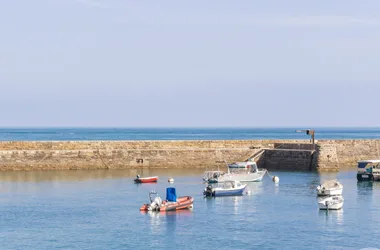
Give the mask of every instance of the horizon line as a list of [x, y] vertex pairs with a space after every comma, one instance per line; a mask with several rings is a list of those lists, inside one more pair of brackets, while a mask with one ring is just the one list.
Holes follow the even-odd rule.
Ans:
[[216, 129], [220, 128], [235, 129], [287, 129], [285, 128], [294, 129], [313, 129], [324, 128], [322, 129], [329, 128], [380, 128], [380, 126], [369, 125], [367, 126], [354, 126], [350, 125], [344, 126], [331, 125], [321, 126], [306, 126], [301, 125], [297, 126], [293, 125], [294, 126], [3, 126], [5, 127], [0, 126], [0, 129], [178, 129]]

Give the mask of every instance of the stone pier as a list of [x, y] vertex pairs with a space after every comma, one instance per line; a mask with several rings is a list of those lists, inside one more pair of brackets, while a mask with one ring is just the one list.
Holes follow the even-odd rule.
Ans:
[[246, 160], [250, 157], [254, 156], [260, 167], [264, 167], [268, 169], [303, 170], [336, 171], [341, 166], [355, 166], [357, 160], [366, 159], [380, 158], [380, 140], [318, 140], [314, 146], [307, 140], [212, 140], [192, 141], [53, 141], [49, 142], [27, 141], [0, 142], [0, 170], [43, 170], [66, 169], [101, 169], [144, 168], [208, 168], [225, 167], [223, 161], [231, 162]]

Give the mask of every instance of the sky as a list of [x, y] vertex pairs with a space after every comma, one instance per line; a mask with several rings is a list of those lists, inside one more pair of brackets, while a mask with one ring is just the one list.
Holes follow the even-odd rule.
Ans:
[[179, 127], [207, 127], [380, 126], [380, 113], [380, 1], [321, 0], [315, 1], [294, 0], [188, 1], [66, 0], [13, 0], [0, 2], [0, 127]]

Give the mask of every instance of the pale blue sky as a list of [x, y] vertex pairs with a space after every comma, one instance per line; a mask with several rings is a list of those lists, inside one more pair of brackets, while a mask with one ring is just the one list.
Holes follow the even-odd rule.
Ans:
[[275, 126], [380, 126], [380, 121], [380, 1], [321, 0], [317, 1], [294, 0], [262, 1], [133, 1], [111, 0], [13, 0], [0, 2], [0, 81], [1, 87], [0, 110], [0, 126], [110, 126], [114, 127], [159, 126], [237, 126], [250, 127]]

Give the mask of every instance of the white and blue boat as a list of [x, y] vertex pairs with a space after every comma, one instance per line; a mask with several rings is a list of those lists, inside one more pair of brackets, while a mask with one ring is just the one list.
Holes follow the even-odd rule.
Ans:
[[358, 165], [357, 180], [360, 181], [380, 181], [380, 160], [360, 160], [359, 162], [358, 160]]
[[215, 197], [220, 196], [234, 196], [243, 195], [243, 193], [247, 185], [248, 184], [242, 184], [238, 181], [225, 181], [222, 185], [215, 187], [208, 185], [204, 190], [203, 194], [206, 196], [211, 196]]

